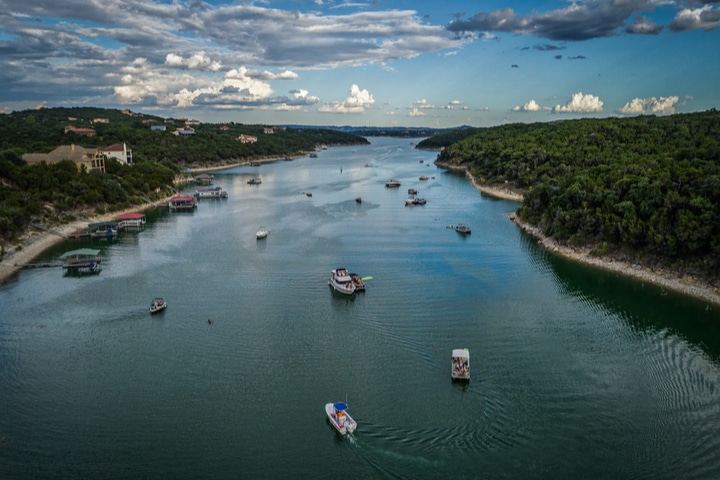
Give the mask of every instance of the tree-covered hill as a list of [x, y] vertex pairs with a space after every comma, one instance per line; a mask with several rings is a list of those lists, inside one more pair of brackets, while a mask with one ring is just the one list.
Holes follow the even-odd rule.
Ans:
[[490, 185], [506, 185], [525, 192], [524, 202], [518, 213], [523, 220], [541, 228], [547, 236], [570, 245], [592, 247], [597, 254], [609, 254], [648, 265], [657, 265], [702, 275], [717, 281], [720, 277], [720, 113], [714, 109], [706, 112], [659, 117], [647, 116], [629, 118], [588, 119], [539, 124], [514, 124], [482, 129], [456, 141], [456, 137], [466, 135], [467, 131], [452, 133], [419, 143], [418, 148], [445, 147], [438, 157], [439, 162], [467, 168], [480, 182]]
[[[29, 221], [50, 225], [73, 220], [72, 213], [90, 210], [96, 212], [113, 211], [165, 197], [171, 193], [174, 180], [184, 167], [208, 167], [241, 161], [302, 155], [322, 145], [355, 145], [369, 143], [365, 138], [348, 133], [318, 128], [295, 129], [278, 127], [267, 133], [264, 125], [224, 124], [205, 124], [190, 121], [196, 134], [186, 138], [172, 134], [176, 129], [185, 126], [187, 119], [169, 119], [132, 112], [89, 107], [28, 110], [0, 115], [0, 242], [13, 240], [26, 229]], [[26, 153], [47, 153], [59, 146], [72, 144], [88, 148], [104, 147], [123, 142], [132, 150], [133, 165], [123, 165], [112, 159], [106, 161], [106, 172], [92, 171], [88, 173], [79, 172], [70, 160], [52, 164], [27, 165], [21, 156]], [[68, 125], [95, 130], [95, 136], [85, 136], [65, 131]], [[243, 143], [237, 139], [242, 134], [257, 137], [255, 143]], [[165, 126], [165, 131], [151, 130], [152, 125]]]

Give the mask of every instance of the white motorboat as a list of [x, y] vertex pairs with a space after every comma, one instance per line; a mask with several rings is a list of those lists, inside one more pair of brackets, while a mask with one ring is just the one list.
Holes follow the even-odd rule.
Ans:
[[354, 432], [357, 427], [357, 423], [347, 412], [348, 405], [343, 402], [338, 402], [334, 403], [326, 403], [325, 408], [326, 414], [330, 422], [336, 430], [338, 432], [342, 435]]
[[162, 299], [164, 298], [157, 297], [156, 296], [151, 303], [150, 309], [150, 313], [153, 314], [163, 310], [167, 307], [167, 302]]
[[452, 352], [452, 380], [466, 381], [470, 381], [470, 358], [469, 351], [466, 347], [465, 349], [454, 349]]
[[263, 239], [267, 237], [268, 235], [268, 230], [263, 226], [257, 231], [256, 236], [256, 238], [259, 239]]
[[347, 269], [343, 268], [332, 269], [328, 283], [336, 292], [347, 295], [351, 295], [355, 293], [356, 287]]
[[387, 181], [385, 185], [389, 188], [396, 188], [401, 186], [401, 185], [400, 181], [392, 179], [388, 181]]

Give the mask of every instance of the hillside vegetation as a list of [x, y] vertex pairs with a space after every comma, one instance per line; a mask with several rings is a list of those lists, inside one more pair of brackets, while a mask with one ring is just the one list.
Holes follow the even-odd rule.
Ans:
[[421, 142], [417, 148], [444, 148], [438, 156], [438, 162], [466, 167], [480, 183], [507, 186], [524, 192], [524, 202], [517, 212], [522, 220], [542, 229], [545, 235], [567, 245], [593, 248], [595, 254], [606, 254], [627, 261], [660, 266], [704, 276], [715, 283], [720, 279], [720, 113], [714, 109], [706, 112], [658, 117], [588, 119], [539, 124], [513, 124], [491, 128], [457, 131]]
[[[176, 136], [172, 132], [186, 123], [181, 120], [166, 119], [149, 115], [130, 115], [114, 110], [85, 107], [20, 111], [0, 116], [0, 240], [11, 241], [26, 229], [29, 221], [50, 225], [76, 220], [73, 214], [89, 210], [98, 213], [119, 210], [165, 197], [172, 193], [173, 180], [186, 167], [200, 168], [260, 159], [303, 155], [321, 145], [344, 145], [368, 143], [366, 139], [352, 134], [317, 128], [295, 129], [275, 129], [274, 134], [265, 134], [263, 125], [226, 124], [227, 129], [221, 129], [221, 124], [193, 124], [196, 134], [187, 138]], [[59, 146], [73, 144], [88, 148], [103, 147], [124, 142], [131, 151], [134, 165], [128, 166], [111, 159], [106, 162], [106, 172], [79, 172], [70, 160], [52, 164], [27, 165], [21, 156], [26, 153], [47, 153]], [[83, 136], [64, 130], [67, 125], [95, 129], [96, 136]], [[256, 143], [242, 143], [236, 139], [241, 133], [257, 137]], [[151, 131], [151, 125], [166, 125], [166, 131]], [[109, 123], [92, 123], [95, 118], [107, 119]]]

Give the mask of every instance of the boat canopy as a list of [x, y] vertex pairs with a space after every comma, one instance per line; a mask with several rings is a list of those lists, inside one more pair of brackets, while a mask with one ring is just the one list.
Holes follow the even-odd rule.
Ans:
[[454, 349], [452, 352], [452, 357], [455, 358], [464, 358], [469, 359], [469, 353], [468, 349]]
[[60, 257], [60, 259], [65, 259], [70, 257], [79, 256], [97, 256], [102, 251], [95, 249], [84, 248], [80, 249], [71, 251], [63, 253]]
[[120, 215], [116, 217], [116, 220], [137, 220], [145, 217], [145, 215], [141, 213], [134, 213], [130, 212], [132, 213], [125, 213]]
[[346, 404], [343, 402], [337, 402], [333, 404], [333, 406], [336, 411], [343, 411], [347, 409], [348, 408]]
[[118, 224], [118, 222], [114, 221], [106, 221], [108, 222], [89, 223], [88, 226], [90, 228], [117, 228]]

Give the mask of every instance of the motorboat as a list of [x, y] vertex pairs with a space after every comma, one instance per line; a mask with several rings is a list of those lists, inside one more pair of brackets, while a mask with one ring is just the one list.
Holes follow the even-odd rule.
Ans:
[[332, 269], [328, 283], [336, 292], [347, 295], [351, 295], [355, 293], [356, 288], [350, 275], [345, 268]]
[[164, 298], [159, 297], [155, 297], [151, 303], [150, 309], [150, 313], [153, 314], [157, 313], [163, 310], [167, 307], [167, 302], [162, 299]]
[[426, 205], [426, 200], [423, 198], [410, 197], [412, 198], [407, 198], [405, 202], [406, 206], [422, 205]]
[[429, 178], [426, 176], [421, 176], [420, 175], [419, 180], [423, 181], [427, 181]]
[[262, 180], [259, 178], [252, 178], [247, 181], [247, 184], [254, 185], [258, 185], [262, 183]]
[[357, 427], [357, 423], [347, 412], [348, 405], [343, 402], [337, 402], [335, 403], [328, 403], [325, 405], [325, 409], [328, 419], [337, 432], [343, 435], [354, 432]]
[[362, 203], [362, 198], [360, 197], [356, 197], [355, 201], [357, 202], [355, 203]]
[[408, 194], [413, 195], [415, 195], [419, 192], [415, 189], [413, 188], [409, 188], [411, 189], [408, 189]]
[[401, 185], [400, 181], [392, 179], [388, 181], [387, 181], [385, 185], [389, 188], [396, 188], [401, 186]]
[[470, 356], [469, 351], [466, 347], [465, 349], [454, 349], [452, 352], [452, 371], [451, 369], [452, 380], [465, 381], [470, 381]]
[[352, 280], [353, 283], [356, 291], [365, 291], [366, 287], [362, 277], [355, 273], [350, 273], [349, 275]]
[[268, 231], [264, 226], [261, 226], [259, 230], [257, 231], [256, 236], [257, 239], [263, 239], [267, 237], [269, 232]]
[[455, 229], [458, 233], [465, 234], [469, 234], [471, 233], [471, 229], [464, 223], [459, 223], [455, 228]]

